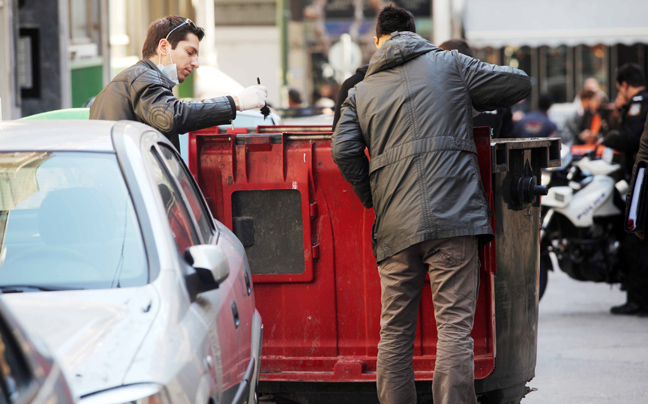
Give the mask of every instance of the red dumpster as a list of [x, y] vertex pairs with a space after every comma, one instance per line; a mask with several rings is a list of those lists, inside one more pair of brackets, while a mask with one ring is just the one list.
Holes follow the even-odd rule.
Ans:
[[[240, 133], [218, 133], [218, 127], [190, 133], [189, 150], [189, 165], [217, 219], [233, 230], [245, 246], [253, 276], [258, 308], [264, 322], [264, 337], [260, 379], [262, 383], [260, 391], [295, 398], [301, 393], [337, 390], [343, 383], [355, 383], [355, 391], [369, 391], [369, 397], [375, 397], [375, 383], [377, 347], [380, 327], [380, 284], [370, 238], [375, 213], [364, 208], [332, 160], [330, 127], [301, 127], [271, 126]], [[495, 302], [496, 244], [495, 240], [480, 251], [481, 273], [479, 297], [473, 332], [476, 380], [485, 379], [494, 372], [496, 352], [496, 307]], [[423, 292], [416, 333], [414, 367], [417, 381], [428, 381], [433, 379], [437, 337], [430, 287], [426, 287]], [[494, 213], [492, 148], [489, 128], [475, 128], [475, 137], [484, 187]], [[361, 402], [356, 396], [348, 402]]]

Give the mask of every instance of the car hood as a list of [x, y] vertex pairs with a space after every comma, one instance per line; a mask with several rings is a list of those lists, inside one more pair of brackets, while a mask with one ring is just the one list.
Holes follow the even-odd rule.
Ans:
[[136, 353], [156, 316], [159, 298], [154, 288], [149, 285], [144, 287], [103, 290], [67, 291], [6, 294], [1, 297], [9, 305], [28, 332], [37, 335], [46, 342], [64, 371], [72, 388], [74, 394], [78, 397], [101, 390], [121, 385], [127, 371]]

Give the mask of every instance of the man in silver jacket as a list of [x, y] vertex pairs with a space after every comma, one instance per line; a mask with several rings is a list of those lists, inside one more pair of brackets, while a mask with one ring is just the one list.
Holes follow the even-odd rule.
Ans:
[[[425, 278], [429, 272], [438, 334], [437, 354], [433, 382], [433, 399], [436, 404], [476, 404], [474, 385], [473, 342], [471, 337], [479, 283], [478, 248], [494, 238], [489, 222], [490, 211], [480, 177], [472, 124], [473, 111], [487, 111], [510, 106], [527, 97], [531, 91], [530, 78], [520, 70], [488, 64], [453, 51], [443, 51], [414, 33], [393, 31], [403, 18], [413, 18], [412, 14], [401, 8], [387, 6], [378, 17], [375, 42], [378, 50], [371, 60], [364, 80], [349, 92], [333, 135], [332, 151], [335, 162], [366, 208], [373, 207], [376, 215], [372, 237], [381, 280], [382, 304], [380, 341], [378, 346], [377, 379], [378, 395], [382, 404], [415, 404], [416, 398], [412, 361], [418, 309]], [[371, 161], [364, 155], [367, 148]]]
[[180, 101], [173, 95], [172, 88], [183, 81], [198, 67], [199, 43], [204, 36], [204, 30], [193, 23], [190, 19], [177, 16], [168, 16], [154, 21], [148, 29], [142, 52], [143, 59], [120, 73], [108, 84], [96, 98], [90, 109], [90, 119], [113, 120], [134, 120], [150, 125], [166, 136], [179, 151], [179, 134], [214, 126], [229, 123], [236, 117], [236, 111], [259, 108], [263, 107], [267, 96], [267, 89], [262, 86], [250, 86], [237, 95], [216, 98], [195, 102]]

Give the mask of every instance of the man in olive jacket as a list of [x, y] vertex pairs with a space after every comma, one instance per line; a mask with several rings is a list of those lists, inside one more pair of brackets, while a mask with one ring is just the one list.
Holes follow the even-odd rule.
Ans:
[[119, 73], [102, 91], [96, 98], [90, 109], [90, 119], [111, 120], [130, 120], [142, 122], [155, 128], [167, 137], [179, 151], [179, 134], [227, 123], [235, 119], [237, 111], [263, 107], [267, 96], [266, 88], [262, 86], [250, 86], [237, 95], [216, 98], [195, 102], [180, 101], [173, 95], [172, 88], [183, 81], [198, 67], [199, 43], [205, 35], [203, 29], [195, 25], [190, 19], [177, 16], [168, 16], [154, 21], [149, 28], [142, 52], [143, 60]]
[[[392, 32], [393, 21], [412, 15], [406, 10], [388, 6], [378, 15], [376, 43], [378, 50], [371, 60], [364, 80], [351, 90], [342, 108], [341, 117], [333, 135], [332, 150], [334, 160], [366, 208], [374, 208], [376, 217], [372, 235], [382, 288], [381, 334], [378, 347], [377, 378], [378, 395], [382, 404], [415, 404], [416, 398], [412, 360], [418, 309], [426, 273], [430, 276], [438, 335], [437, 354], [433, 385], [434, 404], [475, 404], [472, 330], [479, 282], [478, 246], [493, 240], [493, 232], [489, 224], [490, 211], [480, 177], [472, 124], [473, 111], [488, 111], [512, 105], [528, 96], [531, 90], [530, 78], [520, 70], [487, 64], [454, 51], [443, 51], [416, 34], [409, 32]], [[371, 158], [370, 163], [365, 154], [366, 147]]]

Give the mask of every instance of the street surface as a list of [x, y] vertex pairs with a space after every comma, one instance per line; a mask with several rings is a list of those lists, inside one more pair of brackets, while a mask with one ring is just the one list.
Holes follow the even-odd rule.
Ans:
[[562, 272], [550, 272], [546, 294], [540, 303], [538, 350], [536, 377], [527, 385], [537, 389], [522, 400], [522, 404], [601, 404], [605, 403], [626, 404], [648, 404], [648, 319], [635, 316], [612, 316], [609, 312], [610, 306], [625, 303], [625, 294], [616, 286], [575, 281]]
[[[625, 302], [625, 294], [617, 286], [575, 281], [562, 272], [551, 272], [546, 292], [540, 304], [538, 344], [538, 357], [535, 378], [527, 385], [538, 390], [530, 393], [522, 400], [522, 404], [648, 404], [648, 319], [635, 316], [612, 316], [608, 308]], [[277, 404], [271, 400], [262, 404]]]

